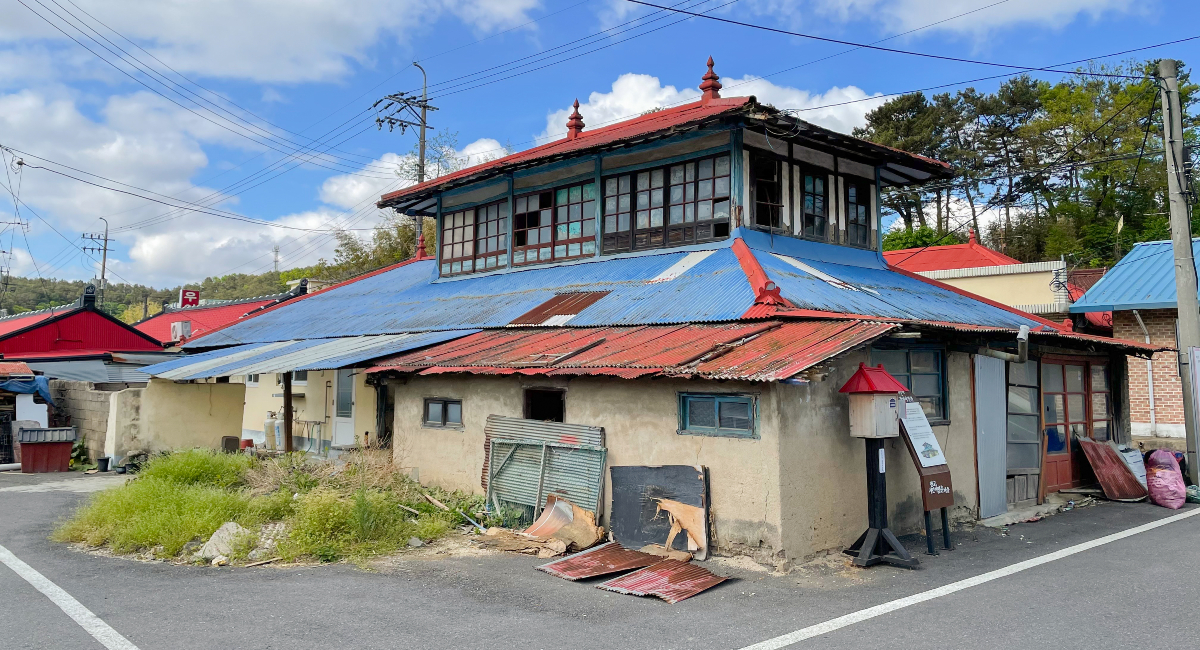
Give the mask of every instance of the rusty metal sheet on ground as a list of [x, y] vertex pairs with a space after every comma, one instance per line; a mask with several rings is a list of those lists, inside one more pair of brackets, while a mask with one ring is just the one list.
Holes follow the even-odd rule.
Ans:
[[1147, 496], [1146, 488], [1142, 486], [1124, 461], [1110, 446], [1084, 438], [1077, 438], [1080, 445], [1101, 486], [1106, 497], [1113, 500], [1132, 501], [1141, 500]]
[[660, 557], [624, 548], [619, 542], [608, 542], [565, 558], [536, 567], [537, 569], [571, 581], [650, 566], [660, 561]]
[[683, 561], [669, 559], [597, 585], [599, 588], [620, 593], [640, 596], [653, 595], [673, 604], [700, 593], [728, 579], [714, 574], [703, 568]]
[[707, 469], [701, 466], [669, 465], [665, 466], [616, 466], [610, 468], [612, 491], [611, 521], [612, 538], [631, 548], [640, 548], [647, 545], [656, 544], [672, 549], [691, 553], [698, 560], [706, 559], [709, 545]]

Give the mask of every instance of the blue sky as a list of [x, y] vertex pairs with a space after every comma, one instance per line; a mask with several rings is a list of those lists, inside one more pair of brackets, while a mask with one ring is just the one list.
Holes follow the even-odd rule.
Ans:
[[[456, 133], [460, 154], [477, 161], [507, 144], [519, 150], [564, 134], [567, 109], [576, 97], [589, 127], [695, 97], [707, 56], [713, 56], [727, 95], [752, 94], [781, 108], [805, 108], [805, 119], [848, 132], [887, 94], [991, 76], [1004, 70], [861, 49], [811, 64], [848, 47], [660, 12], [622, 0], [306, 0], [218, 0], [160, 3], [107, 0], [0, 0], [0, 144], [27, 152], [25, 168], [0, 176], [20, 196], [28, 230], [7, 226], [0, 239], [14, 273], [72, 278], [94, 276], [95, 263], [76, 248], [80, 233], [102, 230], [105, 216], [116, 233], [109, 265], [119, 280], [167, 286], [230, 272], [260, 272], [272, 266], [272, 246], [280, 246], [281, 268], [306, 265], [332, 254], [331, 236], [191, 212], [171, 212], [171, 208], [32, 168], [40, 165], [99, 182], [61, 164], [177, 199], [204, 202], [225, 213], [295, 228], [372, 227], [381, 217], [369, 204], [382, 188], [400, 186], [393, 170], [414, 145], [415, 135], [371, 129], [370, 105], [386, 92], [419, 90], [420, 74], [410, 63], [420, 59], [430, 76], [434, 128]], [[861, 43], [894, 37], [883, 45], [929, 53], [1040, 67], [1200, 34], [1200, 3], [1126, 0], [809, 0], [690, 0], [679, 5], [723, 17]], [[346, 140], [329, 156], [300, 163], [284, 154], [342, 124]], [[163, 84], [104, 50], [119, 45], [170, 82]], [[1200, 40], [1144, 53], [1193, 61]], [[39, 17], [35, 11], [128, 73], [114, 69]], [[11, 197], [1, 188], [0, 218], [14, 221]], [[519, 60], [520, 64], [456, 81], [447, 81]], [[1000, 80], [971, 84], [990, 91]]]

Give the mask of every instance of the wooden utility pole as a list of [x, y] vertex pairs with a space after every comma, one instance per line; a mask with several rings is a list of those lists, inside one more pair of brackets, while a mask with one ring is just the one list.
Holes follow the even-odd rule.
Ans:
[[1190, 226], [1190, 207], [1184, 179], [1184, 147], [1181, 108], [1177, 75], [1177, 60], [1164, 59], [1159, 62], [1158, 73], [1163, 112], [1164, 143], [1169, 197], [1170, 223], [1174, 257], [1175, 281], [1177, 296], [1177, 328], [1178, 368], [1182, 381], [1188, 466], [1191, 474], [1191, 482], [1196, 484], [1200, 469], [1197, 462], [1198, 441], [1194, 404], [1190, 352], [1193, 347], [1200, 347], [1200, 306], [1197, 295], [1197, 281]]

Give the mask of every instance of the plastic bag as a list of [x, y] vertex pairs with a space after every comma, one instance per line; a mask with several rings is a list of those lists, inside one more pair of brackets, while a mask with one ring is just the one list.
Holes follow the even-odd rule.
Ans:
[[1158, 505], [1172, 509], [1180, 509], [1186, 501], [1186, 486], [1174, 455], [1170, 451], [1163, 449], [1153, 450], [1147, 461], [1147, 479], [1149, 495], [1152, 502]]

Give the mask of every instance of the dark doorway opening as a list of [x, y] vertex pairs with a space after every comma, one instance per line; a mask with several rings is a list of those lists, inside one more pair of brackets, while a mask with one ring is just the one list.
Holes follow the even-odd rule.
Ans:
[[565, 412], [565, 391], [554, 389], [525, 389], [525, 418], [533, 420], [559, 422], [564, 422]]

